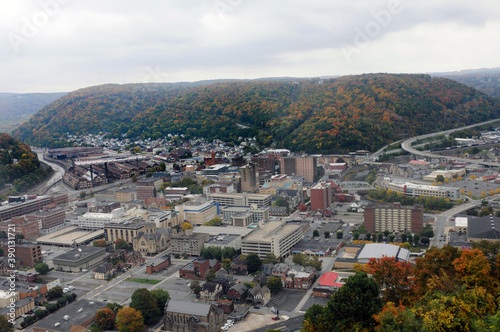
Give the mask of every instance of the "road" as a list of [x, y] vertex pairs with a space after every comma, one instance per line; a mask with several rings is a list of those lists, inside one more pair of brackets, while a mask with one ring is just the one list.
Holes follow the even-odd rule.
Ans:
[[412, 154], [432, 158], [447, 159], [451, 159], [457, 161], [461, 161], [489, 166], [494, 167], [500, 167], [500, 163], [491, 162], [487, 162], [480, 160], [478, 160], [448, 156], [441, 155], [428, 152], [419, 151], [411, 147], [411, 143], [418, 139], [422, 139], [431, 137], [439, 135], [446, 135], [458, 131], [499, 121], [500, 119], [492, 120], [476, 124], [453, 129], [434, 133], [413, 137], [407, 140], [402, 143], [402, 149]]
[[269, 325], [263, 328], [253, 330], [255, 331], [253, 332], [264, 332], [270, 329], [279, 329], [283, 331], [299, 331], [302, 326], [302, 322], [305, 316], [301, 315], [293, 318], [291, 318], [285, 321], [279, 321], [273, 325]]

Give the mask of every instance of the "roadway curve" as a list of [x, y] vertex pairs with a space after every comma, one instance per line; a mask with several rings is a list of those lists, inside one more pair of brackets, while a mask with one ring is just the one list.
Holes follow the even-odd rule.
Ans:
[[415, 140], [420, 139], [427, 138], [439, 135], [446, 135], [458, 131], [499, 121], [500, 119], [492, 120], [476, 124], [453, 129], [434, 133], [413, 137], [407, 140], [402, 143], [402, 149], [412, 154], [432, 158], [449, 159], [484, 165], [492, 167], [500, 167], [500, 163], [481, 161], [483, 160], [478, 160], [448, 156], [440, 155], [428, 152], [419, 151], [411, 147], [411, 145]]

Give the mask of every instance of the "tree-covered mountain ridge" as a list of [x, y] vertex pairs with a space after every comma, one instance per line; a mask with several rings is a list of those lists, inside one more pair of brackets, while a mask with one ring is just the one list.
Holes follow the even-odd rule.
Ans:
[[8, 183], [13, 185], [13, 188], [19, 192], [23, 191], [32, 186], [44, 180], [52, 173], [51, 169], [44, 169], [39, 162], [37, 154], [31, 151], [30, 147], [7, 134], [0, 133], [0, 191]]
[[68, 132], [72, 134], [107, 132], [116, 137], [123, 134], [130, 138], [141, 137], [161, 138], [168, 134], [183, 134], [187, 137], [200, 137], [230, 141], [237, 141], [239, 137], [255, 136], [261, 144], [268, 145], [274, 142], [277, 147], [313, 153], [337, 153], [365, 149], [373, 151], [388, 143], [406, 137], [458, 127], [500, 117], [500, 100], [459, 83], [445, 78], [436, 78], [423, 74], [364, 74], [323, 80], [311, 79], [296, 81], [226, 81], [201, 86], [185, 85], [159, 85], [137, 84], [96, 86], [75, 91], [49, 104], [13, 133], [15, 137], [34, 145], [62, 146], [66, 143], [60, 139]]

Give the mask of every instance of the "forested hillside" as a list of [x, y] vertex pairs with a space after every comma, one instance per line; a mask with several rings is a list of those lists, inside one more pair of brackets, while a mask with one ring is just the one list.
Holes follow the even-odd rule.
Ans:
[[66, 94], [64, 93], [26, 93], [22, 94], [6, 93], [2, 93], [0, 96], [0, 132], [6, 132], [8, 133], [15, 129], [19, 124], [28, 120], [30, 116], [36, 113], [42, 108], [50, 103]]
[[30, 147], [6, 134], [0, 134], [0, 189], [4, 188], [5, 184], [8, 183], [13, 184], [15, 189], [20, 192], [40, 182], [51, 174], [51, 170], [46, 170], [40, 166], [40, 163], [36, 154], [31, 151]]
[[298, 151], [325, 153], [353, 151], [359, 149], [375, 150], [387, 143], [401, 138], [460, 126], [499, 117], [500, 113], [500, 101], [452, 80], [422, 75], [368, 74], [326, 80], [278, 81], [245, 81], [223, 82], [200, 86], [158, 85], [131, 84], [127, 85], [106, 85], [79, 90], [63, 97], [43, 109], [14, 132], [14, 136], [32, 144], [51, 146], [62, 146], [66, 143], [61, 139], [66, 132], [73, 134], [92, 132], [107, 132], [116, 137], [124, 134], [129, 138], [142, 137], [160, 138], [168, 134], [183, 134], [189, 137], [217, 138], [228, 141], [236, 141], [240, 137], [256, 136], [260, 144], [267, 145], [275, 141], [276, 146]]
[[431, 75], [438, 77], [442, 77], [451, 79], [461, 83], [497, 98], [500, 98], [500, 68], [493, 68], [495, 69], [468, 70], [459, 72], [441, 73], [436, 73]]

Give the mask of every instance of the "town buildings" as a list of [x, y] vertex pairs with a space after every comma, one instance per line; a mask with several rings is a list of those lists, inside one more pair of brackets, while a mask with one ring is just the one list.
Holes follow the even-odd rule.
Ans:
[[377, 232], [377, 233], [386, 231], [393, 232], [405, 232], [420, 233], [423, 226], [423, 207], [420, 205], [408, 206], [410, 207], [403, 206], [399, 203], [393, 203], [393, 206], [371, 205], [373, 204], [367, 205], [364, 209], [364, 220], [365, 230], [368, 232]]
[[164, 329], [166, 331], [200, 332], [214, 332], [219, 331], [224, 322], [224, 312], [212, 304], [185, 302], [172, 300], [168, 300], [165, 306]]
[[203, 247], [205, 242], [209, 240], [209, 235], [206, 233], [193, 233], [193, 229], [188, 229], [179, 233], [171, 235], [171, 252], [174, 254], [185, 254], [195, 256], [199, 256]]
[[242, 254], [247, 255], [252, 254], [256, 254], [263, 259], [269, 253], [273, 253], [277, 257], [285, 257], [289, 255], [292, 247], [302, 239], [304, 233], [309, 227], [309, 222], [290, 222], [273, 221], [261, 226], [242, 240]]
[[316, 175], [317, 169], [317, 157], [308, 157], [302, 156], [300, 157], [285, 157], [280, 159], [280, 166], [281, 174], [302, 176], [305, 178], [305, 182], [313, 182]]
[[258, 165], [254, 163], [248, 163], [250, 164], [240, 167], [241, 179], [241, 192], [248, 192], [253, 193], [257, 191], [259, 186], [258, 169]]

